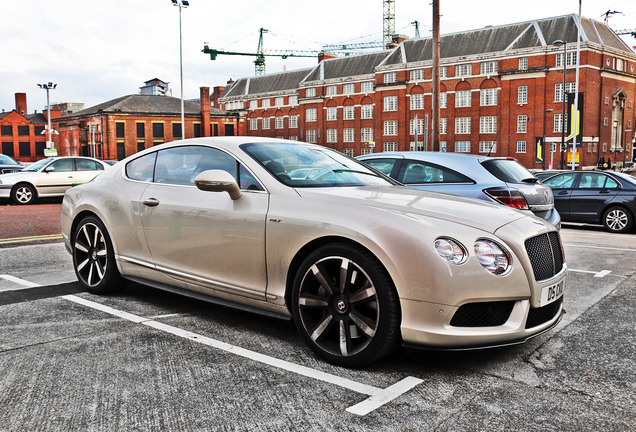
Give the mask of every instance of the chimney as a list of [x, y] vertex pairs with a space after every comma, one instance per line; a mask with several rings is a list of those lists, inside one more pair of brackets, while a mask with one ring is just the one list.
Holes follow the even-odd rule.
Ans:
[[207, 137], [211, 136], [210, 133], [210, 92], [209, 87], [200, 87], [200, 95], [201, 117], [201, 137]]
[[318, 63], [322, 62], [323, 60], [328, 59], [337, 58], [337, 54], [321, 51], [318, 55]]
[[15, 95], [15, 99], [16, 111], [21, 114], [26, 115], [27, 114], [27, 110], [26, 93], [16, 93]]
[[234, 81], [231, 77], [227, 82], [227, 84], [228, 86], [234, 83]]

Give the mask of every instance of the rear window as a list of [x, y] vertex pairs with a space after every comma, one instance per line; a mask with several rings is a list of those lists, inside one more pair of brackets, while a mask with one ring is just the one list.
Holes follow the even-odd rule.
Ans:
[[516, 161], [508, 159], [493, 159], [482, 162], [482, 166], [500, 180], [509, 183], [523, 183], [524, 180], [535, 178], [534, 175]]

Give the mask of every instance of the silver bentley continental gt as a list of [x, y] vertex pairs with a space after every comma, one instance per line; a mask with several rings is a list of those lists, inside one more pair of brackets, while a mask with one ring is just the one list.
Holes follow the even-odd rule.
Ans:
[[[561, 318], [566, 265], [559, 232], [549, 223], [511, 208], [455, 196], [408, 188], [359, 162], [322, 146], [278, 139], [251, 137], [192, 138], [147, 149], [122, 161], [91, 182], [67, 190], [63, 201], [61, 222], [66, 248], [72, 255], [76, 276], [88, 292], [99, 294], [115, 291], [131, 280], [162, 289], [271, 315], [291, 318], [311, 349], [331, 363], [357, 368], [386, 356], [401, 344], [439, 349], [471, 349], [520, 343], [555, 326]], [[300, 169], [312, 175], [289, 176]]]

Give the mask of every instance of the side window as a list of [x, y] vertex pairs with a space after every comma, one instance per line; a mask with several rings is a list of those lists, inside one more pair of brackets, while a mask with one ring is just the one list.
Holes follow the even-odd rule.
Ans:
[[543, 183], [553, 189], [567, 188], [571, 188], [578, 173], [568, 173], [566, 174], [558, 175], [550, 178], [544, 181]]
[[250, 172], [242, 165], [240, 165], [239, 174], [239, 186], [241, 189], [252, 190], [256, 190], [263, 191], [264, 189]]
[[50, 164], [47, 168], [53, 168], [55, 172], [67, 172], [72, 171], [74, 170], [73, 159], [69, 158], [70, 159], [60, 159]]
[[607, 177], [606, 180], [604, 188], [609, 189], [615, 189], [619, 188], [619, 184], [615, 180], [610, 177]]
[[125, 169], [127, 177], [134, 180], [145, 181], [152, 181], [154, 173], [155, 160], [158, 153], [154, 152], [133, 160], [127, 164]]
[[363, 162], [370, 166], [387, 175], [388, 176], [390, 175], [397, 161], [396, 159], [390, 159], [372, 159], [364, 160]]
[[95, 161], [88, 159], [75, 158], [76, 171], [83, 171], [102, 170], [104, 169], [102, 165], [99, 163]]
[[604, 187], [606, 176], [602, 174], [598, 173], [582, 173], [579, 188], [584, 189], [599, 189]]
[[407, 184], [445, 183], [474, 183], [471, 179], [457, 172], [441, 166], [420, 161], [406, 160], [400, 171], [400, 176], [402, 183]]

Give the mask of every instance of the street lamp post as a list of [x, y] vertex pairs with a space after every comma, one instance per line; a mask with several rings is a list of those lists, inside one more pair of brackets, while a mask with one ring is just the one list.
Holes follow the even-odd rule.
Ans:
[[566, 113], [566, 102], [565, 98], [566, 80], [567, 56], [567, 42], [563, 40], [557, 40], [553, 42], [553, 45], [558, 47], [563, 46], [563, 75], [562, 102], [562, 119], [561, 130], [562, 134], [560, 151], [561, 155], [560, 164], [560, 169], [564, 169], [564, 153], [563, 153], [565, 145]]
[[189, 1], [185, 0], [171, 0], [173, 5], [179, 7], [179, 29], [180, 51], [180, 81], [181, 103], [181, 139], [185, 138], [184, 112], [183, 81], [183, 72], [182, 49], [182, 36], [181, 13], [181, 9], [189, 6]]
[[58, 85], [51, 82], [41, 84], [36, 84], [41, 88], [46, 90], [47, 104], [47, 118], [48, 122], [47, 129], [48, 133], [47, 148], [52, 150], [53, 146], [52, 137], [51, 117], [50, 113], [49, 90], [57, 88], [55, 87]]
[[614, 122], [615, 134], [614, 132], [615, 137], [614, 154], [614, 168], [612, 169], [616, 170], [616, 154], [618, 142], [618, 132], [619, 134], [618, 125], [619, 121], [618, 119], [614, 119], [613, 122]]
[[[546, 126], [547, 114], [554, 111], [552, 110], [554, 109], [546, 109], [544, 115], [543, 133], [542, 160], [542, 169], [545, 169], [546, 145]], [[551, 162], [550, 166], [552, 164], [552, 160]]]

